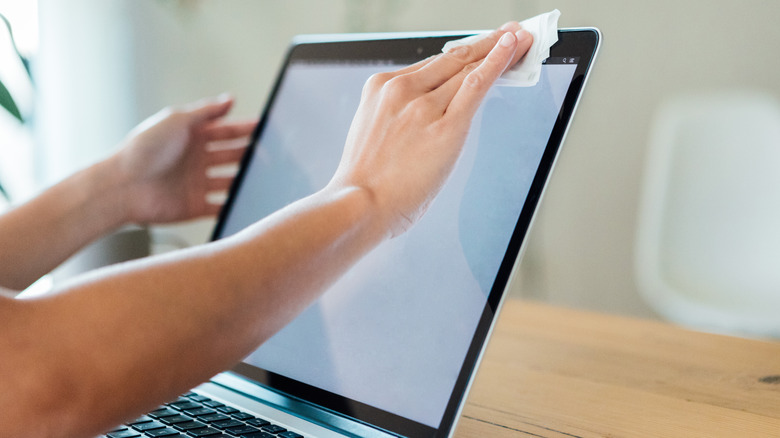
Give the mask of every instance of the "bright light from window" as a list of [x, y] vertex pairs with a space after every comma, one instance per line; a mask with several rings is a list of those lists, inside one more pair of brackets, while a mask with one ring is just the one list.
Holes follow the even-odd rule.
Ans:
[[[15, 201], [26, 198], [35, 192], [33, 152], [34, 145], [32, 132], [29, 124], [22, 125], [4, 109], [0, 107], [0, 183]], [[25, 119], [31, 116], [34, 97], [33, 86], [20, 60], [13, 49], [5, 23], [0, 22], [0, 79], [8, 90]], [[38, 2], [34, 0], [0, 0], [0, 12], [10, 22], [17, 48], [22, 55], [33, 59], [38, 49]]]
[[[25, 56], [31, 56], [37, 51], [38, 45], [38, 2], [35, 0], [0, 0], [0, 13], [4, 15], [10, 22], [13, 30], [18, 49]], [[5, 28], [1, 31], [5, 32]]]
[[[33, 92], [30, 81], [24, 68], [12, 47], [8, 31], [4, 23], [0, 22], [0, 79], [8, 89], [25, 116], [29, 115], [33, 98]], [[37, 1], [0, 0], [0, 11], [10, 23], [17, 48], [22, 55], [29, 58], [33, 58], [38, 46], [38, 16]]]

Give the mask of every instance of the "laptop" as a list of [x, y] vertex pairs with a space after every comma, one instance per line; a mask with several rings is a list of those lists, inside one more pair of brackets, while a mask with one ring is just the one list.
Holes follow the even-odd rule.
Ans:
[[[125, 428], [107, 436], [166, 436], [327, 437], [451, 437], [519, 257], [535, 211], [578, 102], [602, 38], [597, 28], [559, 30], [559, 38], [543, 66], [540, 81], [534, 87], [518, 87], [498, 82], [488, 94], [473, 123], [460, 162], [427, 213], [408, 233], [383, 243], [362, 259], [301, 315], [235, 367]], [[335, 171], [366, 79], [374, 73], [393, 70], [440, 52], [444, 42], [472, 34], [456, 33], [373, 34], [301, 36], [294, 40], [215, 229], [214, 240], [229, 236], [284, 206], [323, 187]]]

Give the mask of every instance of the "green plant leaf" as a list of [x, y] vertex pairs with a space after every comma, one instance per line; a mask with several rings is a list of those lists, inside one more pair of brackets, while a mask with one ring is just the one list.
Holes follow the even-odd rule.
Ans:
[[21, 114], [17, 106], [8, 90], [0, 80], [0, 105], [21, 122], [23, 123], [23, 119]]

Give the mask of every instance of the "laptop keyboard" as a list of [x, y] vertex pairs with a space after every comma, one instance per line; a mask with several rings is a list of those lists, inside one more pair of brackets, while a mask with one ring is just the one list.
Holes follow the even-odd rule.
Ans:
[[171, 438], [180, 437], [201, 437], [216, 438], [225, 437], [256, 438], [303, 438], [303, 436], [271, 422], [198, 394], [190, 393], [139, 418], [101, 436], [101, 438], [136, 438], [159, 437]]

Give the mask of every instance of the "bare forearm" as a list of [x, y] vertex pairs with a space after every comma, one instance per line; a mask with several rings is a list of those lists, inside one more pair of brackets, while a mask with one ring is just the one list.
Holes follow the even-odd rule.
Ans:
[[[26, 359], [31, 363], [50, 367], [43, 377], [53, 407], [58, 405], [55, 400], [67, 397], [58, 427], [67, 436], [77, 436], [77, 429], [95, 433], [130, 416], [137, 415], [205, 380], [239, 360], [297, 315], [360, 257], [386, 237], [385, 226], [370, 214], [370, 197], [358, 190], [342, 190], [337, 193], [320, 193], [297, 203], [229, 239], [178, 254], [98, 271], [53, 297], [22, 303], [31, 312], [22, 311], [17, 314], [48, 321], [32, 332], [23, 334], [38, 346]], [[86, 412], [99, 413], [96, 424], [85, 425]], [[73, 418], [72, 430], [62, 425]], [[60, 417], [52, 412], [44, 412], [48, 418]], [[53, 357], [58, 358], [56, 363], [46, 362]], [[110, 396], [116, 393], [123, 394], [118, 399]], [[47, 406], [38, 398], [35, 404]]]
[[0, 246], [3, 250], [0, 256], [0, 286], [18, 290], [23, 289], [42, 276], [53, 269], [82, 247], [103, 234], [123, 224], [126, 215], [120, 194], [123, 188], [117, 175], [111, 171], [111, 164], [107, 160], [82, 171], [50, 188], [37, 197], [0, 217]]
[[0, 297], [0, 321], [4, 325], [0, 339], [0, 387], [0, 436], [89, 437], [122, 420], [135, 416], [235, 362], [269, 337], [308, 305], [356, 260], [392, 234], [405, 231], [420, 216], [445, 181], [460, 154], [469, 123], [489, 87], [512, 61], [516, 62], [532, 43], [513, 24], [461, 50], [454, 50], [395, 72], [375, 75], [367, 84], [331, 188], [294, 204], [232, 238], [177, 254], [98, 271], [57, 295], [25, 302]]

